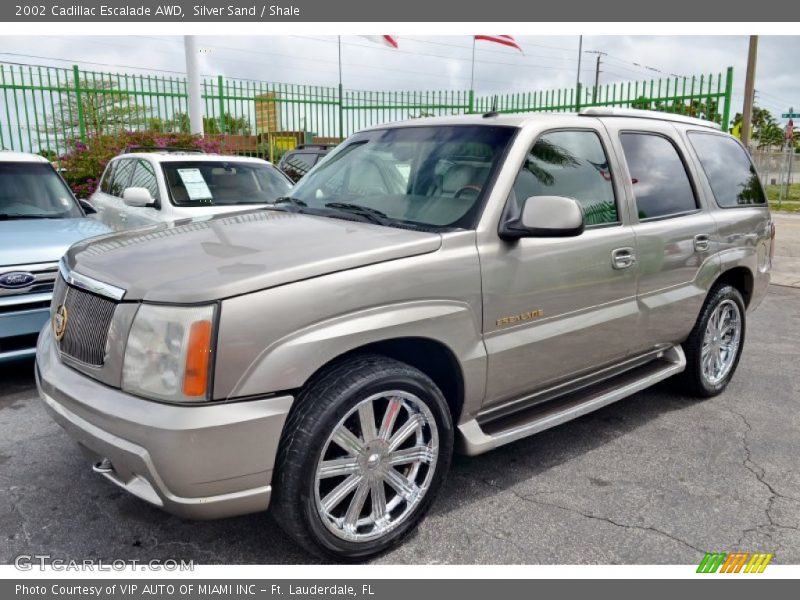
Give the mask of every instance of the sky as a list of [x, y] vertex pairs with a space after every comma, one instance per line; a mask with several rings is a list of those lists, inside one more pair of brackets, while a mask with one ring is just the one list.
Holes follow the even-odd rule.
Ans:
[[[681, 75], [717, 74], [734, 67], [734, 87], [732, 115], [742, 110], [748, 36], [583, 36], [581, 82], [590, 86], [594, 81], [597, 51], [607, 53], [601, 57], [600, 84]], [[470, 89], [472, 38], [468, 36], [408, 36], [398, 36], [399, 49], [384, 47], [359, 36], [342, 36], [342, 77], [345, 88], [379, 90], [415, 90]], [[321, 85], [338, 85], [337, 37], [310, 34], [306, 36], [217, 37], [197, 36], [202, 74], [276, 82]], [[104, 71], [139, 72], [143, 70], [186, 71], [182, 36], [5, 36], [0, 37], [0, 61], [65, 67], [74, 63], [84, 67]], [[575, 86], [578, 64], [578, 36], [514, 36], [525, 53], [489, 42], [476, 43], [475, 88], [479, 94], [546, 90]], [[777, 118], [791, 106], [800, 111], [800, 36], [760, 36], [756, 83], [756, 104], [769, 109]]]

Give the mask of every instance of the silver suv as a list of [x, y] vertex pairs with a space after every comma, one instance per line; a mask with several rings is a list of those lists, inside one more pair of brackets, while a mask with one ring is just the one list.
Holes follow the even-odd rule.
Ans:
[[299, 544], [332, 559], [363, 560], [396, 544], [421, 520], [446, 476], [454, 448], [472, 456], [568, 421], [674, 376], [686, 393], [701, 397], [719, 394], [731, 380], [743, 348], [746, 314], [765, 298], [775, 232], [759, 180], [740, 142], [706, 122], [662, 113], [589, 109], [580, 114], [484, 115], [422, 120], [373, 128], [353, 135], [285, 196], [266, 209], [144, 228], [74, 245], [62, 263], [52, 308], [52, 325], [43, 329], [38, 343], [37, 374], [41, 398], [54, 419], [76, 439], [98, 473], [142, 499], [186, 517], [214, 518], [272, 509], [278, 522]]

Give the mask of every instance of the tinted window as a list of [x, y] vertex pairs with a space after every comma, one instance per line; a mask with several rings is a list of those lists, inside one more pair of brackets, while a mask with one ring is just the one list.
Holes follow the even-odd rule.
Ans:
[[152, 198], [159, 200], [158, 185], [154, 169], [152, 165], [146, 161], [140, 160], [136, 162], [136, 166], [131, 180], [130, 187], [145, 187], [150, 193]]
[[2, 161], [0, 165], [0, 220], [9, 219], [83, 217], [82, 213], [78, 207], [70, 190], [49, 163], [9, 162]]
[[120, 160], [115, 162], [112, 181], [109, 193], [114, 196], [121, 197], [125, 188], [130, 187], [131, 176], [135, 167], [136, 161], [132, 160]]
[[734, 140], [725, 136], [690, 131], [689, 137], [707, 177], [718, 205], [722, 207], [731, 207], [767, 203], [756, 172], [745, 150]]
[[618, 216], [609, 164], [602, 144], [597, 134], [589, 131], [559, 131], [545, 134], [534, 144], [514, 184], [513, 192], [519, 207], [527, 197], [547, 195], [565, 196], [577, 200], [583, 207], [587, 225], [618, 222]]
[[104, 173], [100, 186], [100, 190], [105, 193], [111, 194], [113, 175], [114, 168], [117, 163], [112, 161], [108, 166]]
[[667, 139], [658, 135], [638, 133], [622, 133], [621, 140], [632, 181], [639, 218], [644, 219], [677, 214], [695, 210], [697, 205], [693, 190], [683, 162], [674, 145]]

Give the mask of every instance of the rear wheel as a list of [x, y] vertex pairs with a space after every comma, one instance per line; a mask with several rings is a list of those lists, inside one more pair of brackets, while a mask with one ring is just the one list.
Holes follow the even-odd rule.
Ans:
[[712, 289], [689, 337], [683, 345], [688, 365], [681, 378], [684, 390], [697, 397], [710, 397], [721, 393], [729, 383], [738, 365], [744, 343], [746, 319], [744, 302], [740, 293], [737, 289], [727, 284], [722, 284]]
[[396, 544], [413, 529], [424, 515], [440, 486], [450, 463], [453, 443], [453, 428], [448, 407], [440, 391], [426, 375], [403, 363], [380, 356], [361, 356], [343, 361], [323, 371], [300, 393], [284, 430], [274, 478], [273, 510], [279, 524], [303, 547], [323, 556], [347, 560], [363, 559], [386, 550]]

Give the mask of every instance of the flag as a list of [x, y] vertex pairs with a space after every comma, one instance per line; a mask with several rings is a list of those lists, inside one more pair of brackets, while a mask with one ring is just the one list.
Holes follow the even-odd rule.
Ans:
[[476, 41], [479, 40], [492, 42], [508, 46], [517, 50], [523, 52], [521, 47], [517, 43], [512, 36], [508, 35], [475, 35], [474, 38]]
[[386, 35], [365, 35], [361, 36], [373, 42], [394, 48], [398, 48], [398, 42], [396, 36]]

